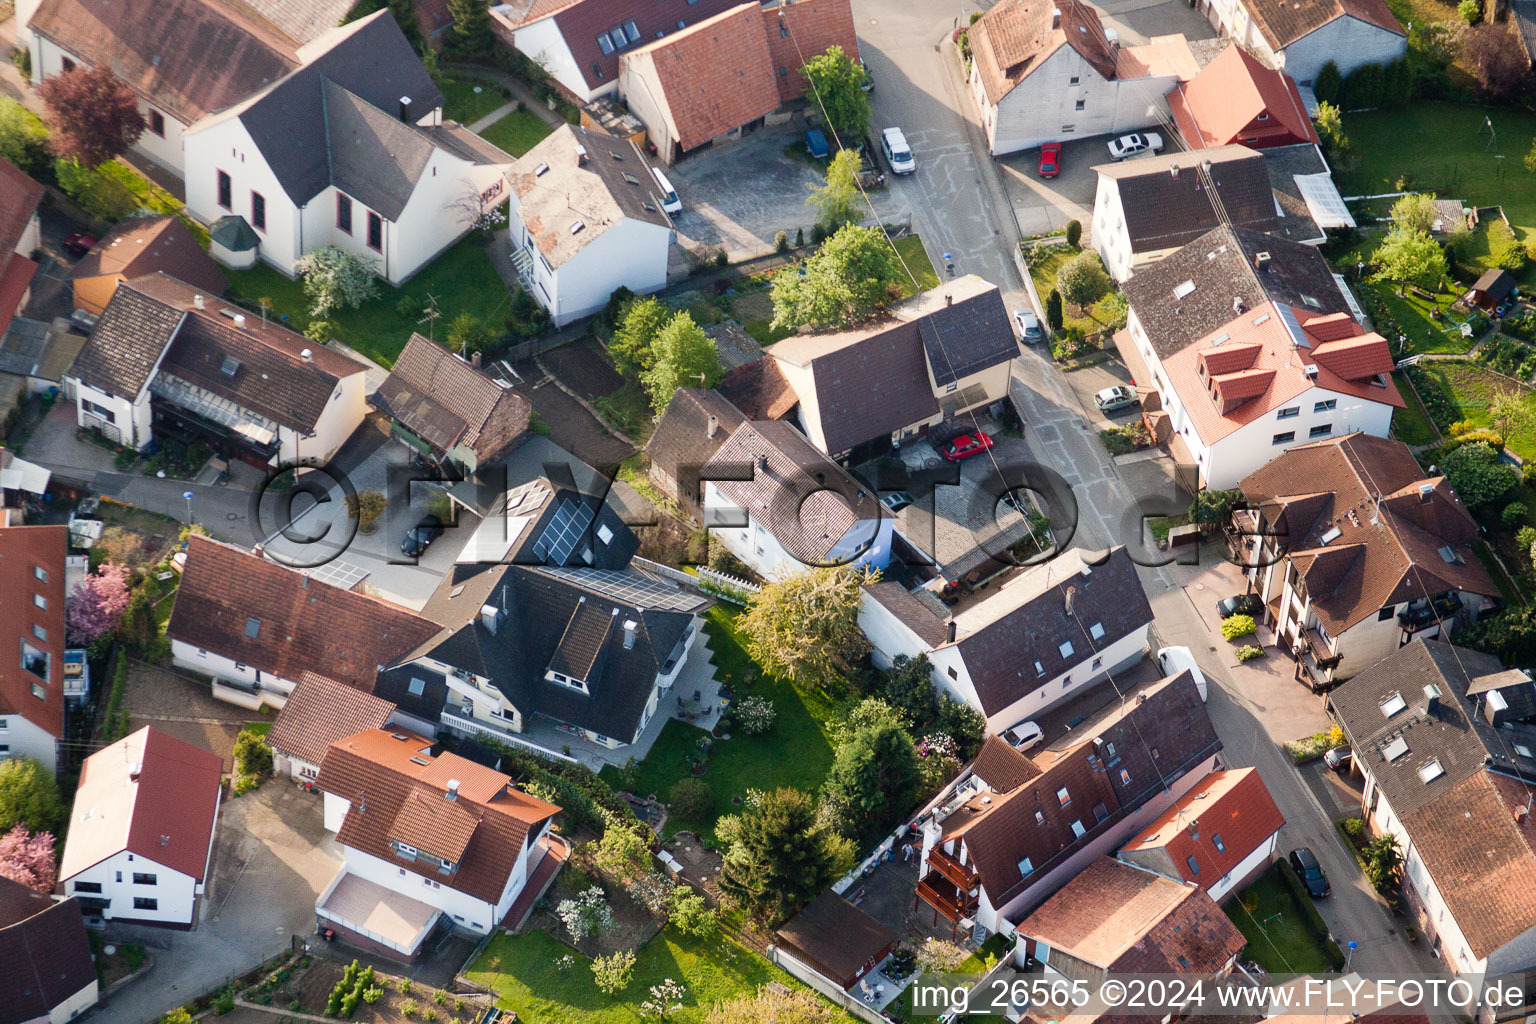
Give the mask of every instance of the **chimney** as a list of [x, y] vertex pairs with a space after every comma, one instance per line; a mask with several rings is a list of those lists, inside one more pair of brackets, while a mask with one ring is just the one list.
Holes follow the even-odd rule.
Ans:
[[759, 469], [765, 470], [768, 468], [769, 462], [768, 456], [765, 454], [758, 456], [757, 460]]
[[412, 122], [410, 116], [412, 101], [409, 96], [402, 96], [399, 100], [398, 112], [400, 121], [408, 124]]
[[479, 369], [482, 365], [482, 356], [481, 352], [477, 351], [471, 354], [471, 365], [475, 368]]
[[623, 646], [625, 650], [632, 650], [634, 646], [636, 637], [637, 623], [635, 620], [625, 620], [622, 625], [623, 631]]
[[1138, 692], [1137, 697], [1137, 704], [1139, 705], [1145, 703], [1148, 696], [1147, 691], [1143, 690]]
[[1068, 614], [1074, 614], [1074, 605], [1076, 590], [1076, 586], [1068, 586], [1065, 590], [1065, 609]]
[[244, 330], [246, 320], [245, 315], [236, 313], [232, 318], [234, 326], [238, 329]]
[[312, 361], [312, 349], [308, 348], [304, 348], [300, 354], [302, 359], [306, 362]]
[[1057, 8], [1052, 9], [1051, 24], [1051, 28], [1054, 30], [1060, 28], [1061, 16], [1061, 10]]
[[575, 148], [575, 153], [578, 166], [584, 166], [586, 161], [587, 151], [583, 145], [578, 144]]
[[946, 306], [952, 306], [953, 302], [953, 294], [946, 293], [945, 297], [946, 301]]
[[1170, 166], [1170, 174], [1172, 178], [1176, 179], [1179, 177], [1180, 169], [1179, 164], [1175, 163]]
[[946, 634], [947, 638], [946, 642], [951, 643], [955, 642], [957, 637], [957, 627], [955, 621], [951, 620], [947, 623], [947, 629]]
[[1523, 825], [1529, 818], [1529, 810], [1526, 806], [1522, 805], [1516, 807], [1513, 812], [1513, 816], [1516, 823]]
[[1419, 485], [1418, 492], [1420, 501], [1426, 503], [1430, 501], [1434, 493], [1434, 485], [1428, 482], [1424, 482]]
[[1267, 250], [1254, 254], [1254, 265], [1256, 270], [1267, 272], [1271, 259], [1271, 255]]
[[501, 620], [501, 609], [493, 604], [487, 604], [482, 606], [480, 613], [481, 623], [486, 629], [494, 635], [497, 631]]
[[450, 801], [457, 801], [460, 784], [460, 780], [456, 779], [448, 779], [446, 787], [446, 798]]
[[130, 781], [138, 781], [143, 767], [141, 762], [135, 762], [130, 765], [129, 772]]
[[194, 307], [199, 310], [203, 310], [205, 307], [204, 297], [200, 294], [194, 296]]
[[706, 429], [706, 437], [712, 439], [717, 435], [719, 423], [717, 416], [711, 413], [708, 417]]

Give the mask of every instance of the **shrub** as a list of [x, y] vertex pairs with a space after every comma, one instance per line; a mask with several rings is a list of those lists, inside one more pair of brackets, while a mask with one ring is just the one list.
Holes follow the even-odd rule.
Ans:
[[376, 1004], [381, 997], [382, 993], [380, 988], [375, 986], [364, 989], [362, 993], [362, 998], [364, 1002], [370, 1005]]
[[1365, 832], [1363, 819], [1351, 817], [1341, 820], [1340, 825], [1345, 835], [1354, 842], [1358, 843], [1363, 839]]
[[1256, 622], [1251, 615], [1232, 615], [1221, 622], [1221, 632], [1224, 638], [1230, 641], [1256, 633]]
[[713, 263], [716, 268], [723, 268], [728, 265], [729, 259], [726, 252], [723, 248], [716, 250], [713, 256]]
[[1059, 289], [1052, 288], [1048, 294], [1045, 304], [1047, 322], [1052, 331], [1060, 331], [1064, 325], [1063, 304]]
[[1516, 544], [1522, 552], [1530, 552], [1536, 544], [1536, 527], [1528, 526], [1520, 526], [1516, 533]]
[[774, 246], [775, 252], [781, 254], [787, 252], [789, 248], [789, 241], [787, 232], [780, 230], [775, 234], [774, 241]]
[[1074, 219], [1067, 223], [1065, 231], [1065, 238], [1068, 245], [1073, 248], [1077, 248], [1080, 242], [1082, 231], [1082, 225], [1078, 220]]
[[1371, 109], [1381, 105], [1385, 96], [1386, 76], [1384, 66], [1378, 63], [1366, 63], [1357, 68], [1344, 80], [1341, 92], [1341, 106], [1347, 110]]
[[776, 708], [772, 700], [754, 693], [742, 699], [735, 709], [735, 716], [743, 733], [749, 735], [756, 735], [767, 731], [772, 728], [776, 717]]
[[223, 1016], [231, 1012], [234, 1008], [234, 996], [232, 992], [225, 990], [219, 993], [214, 1001], [214, 1007], [215, 1013], [219, 1016]]
[[602, 991], [611, 996], [616, 994], [628, 985], [632, 977], [636, 956], [634, 952], [629, 950], [622, 950], [607, 956], [601, 956], [594, 959], [591, 964], [595, 984]]
[[1256, 645], [1249, 644], [1238, 648], [1235, 653], [1240, 662], [1245, 662], [1265, 656], [1262, 648]]
[[412, 989], [412, 984], [410, 980], [406, 978], [402, 978], [398, 981], [397, 990], [402, 994], [409, 994]]
[[1523, 502], [1515, 501], [1505, 506], [1501, 513], [1501, 522], [1506, 529], [1515, 529], [1523, 523], [1528, 511], [1527, 507]]
[[702, 778], [687, 777], [680, 780], [671, 787], [668, 804], [673, 812], [683, 819], [696, 820], [707, 817], [713, 809], [714, 805], [713, 795], [708, 785]]
[[1330, 60], [1321, 67], [1315, 77], [1313, 87], [1314, 95], [1319, 102], [1325, 102], [1337, 105], [1342, 84], [1342, 77], [1336, 64]]
[[404, 1016], [409, 1018], [414, 1017], [418, 1010], [418, 1003], [413, 999], [408, 998], [400, 1004], [400, 1009]]
[[1480, 0], [1462, 0], [1457, 5], [1458, 15], [1469, 25], [1477, 25], [1483, 18], [1483, 7]]

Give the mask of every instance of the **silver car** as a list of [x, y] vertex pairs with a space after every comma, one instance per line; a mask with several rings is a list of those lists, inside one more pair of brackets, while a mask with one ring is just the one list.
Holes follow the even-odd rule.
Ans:
[[1164, 145], [1162, 137], [1156, 132], [1130, 133], [1107, 143], [1110, 158], [1117, 161], [1146, 152], [1155, 153], [1161, 151]]
[[1013, 317], [1019, 332], [1020, 338], [1025, 344], [1036, 344], [1043, 340], [1043, 333], [1038, 318], [1032, 311], [1024, 309], [1016, 309], [1013, 313]]
[[1123, 386], [1116, 386], [1104, 389], [1094, 395], [1094, 401], [1099, 410], [1107, 413], [1117, 411], [1134, 405], [1138, 400], [1136, 394], [1131, 390]]

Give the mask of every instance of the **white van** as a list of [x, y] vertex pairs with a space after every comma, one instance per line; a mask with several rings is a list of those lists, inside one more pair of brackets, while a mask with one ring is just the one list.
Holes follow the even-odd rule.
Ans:
[[652, 173], [659, 189], [662, 208], [666, 213], [673, 214], [681, 212], [683, 207], [680, 199], [670, 182], [659, 168], [652, 168]]
[[1186, 646], [1171, 646], [1159, 649], [1155, 654], [1158, 664], [1165, 677], [1176, 675], [1185, 670], [1190, 671], [1202, 701], [1207, 701], [1207, 681], [1195, 659], [1192, 650]]

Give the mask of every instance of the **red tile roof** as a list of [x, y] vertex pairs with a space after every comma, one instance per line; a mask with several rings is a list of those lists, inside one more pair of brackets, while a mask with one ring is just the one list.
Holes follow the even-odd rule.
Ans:
[[1071, 45], [1106, 81], [1116, 77], [1116, 59], [1097, 12], [1083, 0], [1002, 0], [969, 28], [975, 68], [990, 101], [995, 104], [1063, 45]]
[[[399, 867], [494, 905], [501, 897], [528, 837], [560, 809], [513, 788], [509, 777], [452, 754], [430, 755], [431, 740], [402, 731], [368, 730], [333, 743], [322, 764], [316, 785], [324, 791], [351, 802], [338, 836], [337, 842], [392, 863]], [[452, 874], [443, 874], [433, 862], [406, 858], [395, 852], [391, 839], [457, 864]], [[451, 780], [458, 780], [457, 799], [449, 800]]]
[[84, 257], [72, 268], [69, 277], [75, 281], [99, 276], [116, 275], [130, 279], [161, 272], [190, 285], [211, 298], [223, 294], [229, 287], [229, 281], [177, 216], [129, 218], [120, 222]]
[[764, 10], [763, 22], [781, 104], [806, 96], [806, 83], [799, 70], [809, 58], [825, 53], [832, 46], [839, 46], [846, 57], [857, 59], [860, 55], [850, 0], [785, 0], [777, 5]]
[[88, 757], [82, 767], [59, 873], [62, 882], [124, 850], [203, 882], [220, 798], [221, 758], [148, 726]]
[[[18, 714], [55, 738], [64, 736], [63, 659], [65, 647], [65, 560], [68, 546], [66, 526], [18, 526], [0, 526], [0, 647], [6, 654], [0, 661], [0, 714]], [[50, 678], [44, 686], [45, 698], [39, 701], [33, 694], [32, 685], [42, 681], [21, 667], [19, 653], [23, 642], [48, 654], [51, 663]], [[38, 640], [33, 628], [43, 628], [48, 640]], [[43, 596], [48, 607], [39, 608], [33, 597]], [[47, 575], [46, 581], [39, 579], [34, 570], [41, 568]]]
[[1320, 141], [1293, 79], [1282, 72], [1267, 67], [1240, 46], [1233, 43], [1189, 81], [1180, 83], [1168, 95], [1170, 110], [1189, 147], [1196, 149], [1238, 143], [1257, 148]]
[[1272, 48], [1279, 51], [1339, 17], [1350, 16], [1398, 35], [1406, 34], [1385, 0], [1244, 0], [1245, 7]]
[[772, 112], [780, 105], [779, 90], [765, 32], [763, 11], [757, 0], [752, 0], [622, 56], [622, 63], [635, 74], [653, 75], [661, 90], [681, 148], [686, 152], [738, 127]]
[[370, 693], [378, 672], [437, 634], [440, 627], [399, 606], [314, 580], [299, 572], [211, 539], [195, 536], [189, 540], [186, 564], [167, 636], [295, 682], [308, 670]]
[[45, 188], [7, 160], [0, 159], [0, 254], [10, 254], [15, 250], [44, 196]]
[[[1205, 887], [1223, 878], [1255, 850], [1266, 843], [1286, 822], [1254, 767], [1212, 772], [1121, 850], [1122, 858], [1147, 866], [1149, 862], [1133, 855], [1153, 851], [1166, 851], [1169, 865], [1185, 880]], [[1198, 875], [1189, 869], [1188, 859], [1193, 857], [1200, 868]], [[1215, 847], [1218, 838], [1223, 849]]]
[[307, 670], [301, 676], [269, 733], [268, 742], [272, 747], [318, 766], [333, 742], [364, 730], [383, 727], [395, 709], [394, 703]]

